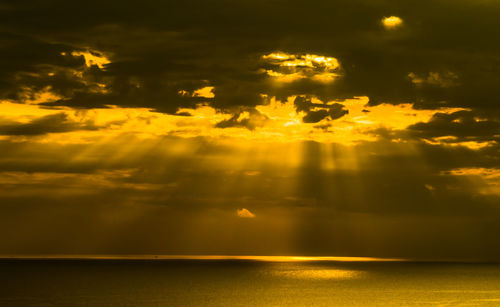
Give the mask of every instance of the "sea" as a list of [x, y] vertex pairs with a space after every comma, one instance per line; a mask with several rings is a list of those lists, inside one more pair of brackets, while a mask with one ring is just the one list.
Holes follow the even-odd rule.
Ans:
[[150, 257], [146, 258], [58, 258], [0, 259], [0, 306], [500, 306], [500, 265], [491, 263], [419, 262], [394, 260], [380, 261], [372, 259], [341, 258], [337, 259], [289, 257], [201, 257], [167, 258]]

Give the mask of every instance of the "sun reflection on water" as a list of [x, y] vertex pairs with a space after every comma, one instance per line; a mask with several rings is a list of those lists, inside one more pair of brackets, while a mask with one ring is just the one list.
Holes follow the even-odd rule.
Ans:
[[319, 268], [317, 269], [295, 270], [289, 270], [279, 271], [275, 274], [281, 277], [298, 279], [313, 280], [326, 280], [335, 279], [340, 280], [355, 279], [363, 277], [366, 273], [362, 271], [342, 269], [323, 269]]

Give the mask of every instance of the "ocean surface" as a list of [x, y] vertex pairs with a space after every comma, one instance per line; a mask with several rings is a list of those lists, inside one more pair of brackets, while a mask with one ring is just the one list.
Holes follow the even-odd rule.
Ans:
[[95, 259], [91, 260], [46, 260], [0, 260], [0, 306], [361, 306], [500, 306], [500, 264], [429, 263], [360, 261], [272, 261], [244, 259], [222, 259], [210, 260], [194, 259], [132, 260], [128, 259], [114, 260]]

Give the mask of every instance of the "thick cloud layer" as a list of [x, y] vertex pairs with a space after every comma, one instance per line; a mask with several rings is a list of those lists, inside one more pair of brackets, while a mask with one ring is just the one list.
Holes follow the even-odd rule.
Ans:
[[[2, 71], [3, 97], [16, 98], [25, 87], [36, 88], [50, 86], [63, 98], [53, 104], [83, 107], [112, 105], [152, 107], [165, 112], [175, 112], [177, 108], [192, 106], [198, 99], [179, 97], [178, 91], [200, 88], [208, 83], [215, 87], [216, 96], [212, 104], [217, 107], [252, 106], [261, 102], [260, 93], [281, 97], [304, 94], [317, 96], [325, 100], [369, 96], [372, 104], [383, 102], [395, 103], [412, 102], [423, 108], [435, 108], [443, 105], [479, 108], [483, 114], [498, 117], [495, 109], [498, 92], [498, 53], [500, 45], [493, 39], [498, 36], [497, 18], [500, 7], [493, 1], [426, 1], [400, 3], [389, 1], [320, 1], [307, 3], [283, 1], [188, 1], [181, 3], [161, 3], [154, 1], [107, 3], [87, 1], [74, 6], [65, 2], [49, 1], [6, 5], [0, 12], [2, 19], [2, 58], [7, 62]], [[336, 82], [329, 84], [301, 80], [277, 87], [271, 84], [262, 69], [267, 67], [260, 57], [273, 51], [285, 51], [293, 54], [314, 53], [337, 58], [341, 65], [340, 76]], [[106, 85], [106, 93], [91, 91], [86, 83], [68, 75], [68, 69], [77, 69], [84, 64], [81, 56], [61, 56], [62, 51], [69, 55], [72, 51], [86, 48], [102, 52], [112, 61], [104, 69], [88, 68], [82, 79], [96, 81]], [[381, 19], [390, 14], [397, 14], [405, 21], [402, 27], [389, 31], [383, 27]], [[42, 74], [51, 69], [58, 72], [51, 77]]]

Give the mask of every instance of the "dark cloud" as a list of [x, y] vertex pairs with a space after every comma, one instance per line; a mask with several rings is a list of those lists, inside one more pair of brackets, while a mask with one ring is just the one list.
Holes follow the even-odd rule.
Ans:
[[330, 104], [329, 109], [330, 109], [329, 114], [333, 121], [334, 120], [340, 118], [345, 115], [349, 113], [347, 109], [346, 111], [344, 108], [344, 105], [337, 103], [335, 103], [331, 105]]
[[[369, 96], [372, 104], [412, 102], [423, 108], [435, 108], [443, 105], [471, 107], [492, 111], [497, 103], [498, 44], [492, 39], [498, 35], [497, 14], [500, 8], [493, 2], [472, 3], [467, 1], [453, 2], [443, 0], [404, 4], [391, 1], [337, 1], [331, 2], [315, 1], [306, 5], [297, 2], [265, 1], [213, 2], [189, 1], [180, 5], [147, 1], [138, 6], [136, 2], [122, 2], [118, 5], [89, 2], [80, 5], [77, 13], [66, 3], [55, 1], [42, 5], [37, 1], [9, 4], [11, 9], [2, 13], [2, 27], [11, 51], [2, 56], [9, 59], [10, 69], [3, 72], [6, 80], [22, 71], [38, 72], [41, 64], [63, 66], [60, 52], [90, 47], [108, 54], [112, 62], [102, 71], [88, 72], [85, 78], [97, 79], [108, 85], [106, 94], [93, 92], [74, 79], [58, 83], [39, 76], [37, 82], [48, 85], [65, 94], [59, 104], [81, 107], [112, 105], [152, 107], [163, 112], [173, 113], [180, 107], [193, 107], [199, 99], [177, 96], [179, 90], [200, 87], [208, 81], [215, 89], [216, 97], [212, 103], [215, 107], [253, 106], [262, 102], [259, 94], [264, 93], [281, 97], [300, 94], [314, 95], [327, 100], [346, 98], [363, 95]], [[304, 80], [276, 88], [259, 69], [266, 68], [259, 56], [278, 50], [300, 54], [309, 52], [339, 58], [342, 70], [341, 77], [330, 85]], [[456, 76], [456, 86], [439, 87], [435, 81], [414, 85], [407, 75], [427, 76], [434, 72]], [[379, 20], [390, 12], [403, 18], [405, 26], [393, 31], [385, 31]], [[290, 20], [289, 16], [319, 16], [314, 21], [309, 18]], [[17, 87], [29, 85], [35, 80], [16, 81]], [[5, 83], [3, 88], [15, 91], [16, 86]], [[468, 19], [475, 22], [463, 22], [463, 12], [467, 12]], [[497, 116], [497, 112], [488, 112], [489, 116]], [[70, 60], [81, 64], [80, 58]]]
[[327, 104], [324, 103], [320, 104], [312, 102], [310, 98], [299, 96], [294, 99], [294, 104], [296, 108], [297, 112], [306, 112], [306, 114], [302, 120], [305, 123], [316, 123], [328, 117], [331, 121], [339, 118], [349, 113], [348, 110], [344, 109], [344, 105], [339, 103]]
[[31, 136], [36, 135], [41, 135], [49, 133], [58, 133], [82, 130], [97, 130], [102, 127], [95, 125], [92, 121], [88, 120], [84, 122], [76, 122], [69, 119], [67, 113], [57, 113], [32, 120], [28, 123], [2, 123], [0, 119], [0, 135], [8, 135], [12, 136], [21, 135]]
[[497, 141], [500, 134], [500, 122], [496, 120], [490, 120], [482, 118], [473, 112], [469, 111], [461, 111], [450, 114], [438, 113], [427, 123], [418, 123], [409, 127], [408, 130], [415, 135], [422, 138], [432, 138], [450, 136], [456, 138], [455, 140], [464, 141]]
[[308, 114], [303, 117], [302, 120], [305, 123], [316, 123], [322, 120], [328, 116], [329, 115], [328, 111], [324, 110], [320, 110], [316, 111], [309, 111]]
[[253, 131], [257, 127], [261, 127], [265, 125], [268, 120], [268, 117], [262, 114], [258, 111], [254, 109], [247, 109], [247, 110], [234, 114], [231, 118], [217, 123], [214, 127], [220, 128], [239, 127], [243, 127]]

